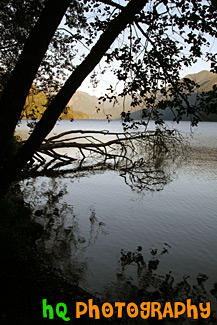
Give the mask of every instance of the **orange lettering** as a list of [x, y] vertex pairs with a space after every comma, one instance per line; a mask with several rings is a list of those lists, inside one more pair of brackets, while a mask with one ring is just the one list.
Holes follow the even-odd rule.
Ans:
[[[76, 318], [80, 318], [80, 316], [85, 314], [87, 311], [87, 304], [82, 302], [77, 302], [76, 305]], [[80, 308], [81, 306], [84, 307], [82, 311]]]
[[151, 317], [155, 317], [155, 313], [158, 313], [158, 319], [161, 320], [162, 318], [162, 314], [160, 310], [161, 308], [161, 304], [158, 302], [152, 302], [151, 305]]
[[118, 312], [117, 316], [118, 318], [122, 318], [122, 308], [127, 304], [123, 302], [115, 302], [115, 307], [118, 307]]
[[113, 310], [113, 306], [109, 303], [104, 303], [102, 306], [102, 312], [103, 316], [107, 318], [112, 317], [114, 312]]
[[198, 311], [196, 306], [195, 305], [191, 305], [191, 299], [187, 299], [187, 317], [190, 318], [192, 317], [192, 310], [193, 312], [193, 319], [198, 319]]
[[[180, 302], [175, 302], [174, 305], [174, 317], [177, 318], [181, 315], [185, 313], [186, 309], [186, 307], [184, 303]], [[179, 311], [179, 306], [181, 306], [181, 308]]]
[[210, 315], [211, 311], [210, 302], [208, 302], [207, 301], [206, 306], [207, 307], [203, 308], [203, 303], [199, 303], [199, 307], [201, 311], [201, 312], [200, 314], [202, 318], [208, 318]]
[[170, 318], [175, 317], [173, 315], [172, 306], [171, 308], [171, 303], [170, 302], [166, 302], [165, 306], [164, 307], [163, 318], [166, 318], [168, 313], [169, 315]]
[[127, 306], [127, 313], [129, 317], [133, 318], [137, 317], [139, 312], [138, 309], [137, 305], [134, 303], [129, 303]]
[[[151, 303], [149, 302], [144, 302], [140, 304], [141, 312], [140, 311], [141, 318], [145, 319], [149, 318], [150, 314], [150, 309]], [[146, 313], [146, 314], [144, 313], [145, 311]]]
[[100, 319], [100, 315], [99, 308], [97, 305], [93, 305], [93, 299], [89, 299], [88, 301], [89, 303], [88, 307], [89, 305], [89, 317], [92, 318], [94, 317], [93, 315], [93, 311], [95, 312], [95, 319]]

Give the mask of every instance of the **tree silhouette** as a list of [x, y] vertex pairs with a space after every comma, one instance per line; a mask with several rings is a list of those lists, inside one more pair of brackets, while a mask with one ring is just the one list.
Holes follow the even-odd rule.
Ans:
[[[65, 108], [69, 100], [83, 81], [93, 70], [104, 56], [108, 68], [111, 69], [113, 62], [118, 62], [113, 71], [118, 81], [123, 82], [123, 89], [119, 96], [130, 95], [132, 99], [131, 106], [142, 105], [146, 108], [144, 112], [147, 118], [153, 117], [158, 123], [162, 123], [159, 113], [159, 109], [168, 106], [172, 109], [178, 106], [174, 119], [179, 121], [184, 113], [191, 116], [193, 125], [200, 119], [200, 110], [204, 110], [204, 104], [199, 108], [189, 104], [188, 99], [190, 94], [197, 86], [194, 82], [188, 79], [180, 80], [179, 72], [182, 66], [189, 66], [202, 56], [202, 45], [209, 46], [205, 35], [215, 38], [217, 34], [216, 27], [217, 10], [213, 4], [208, 2], [203, 3], [190, 0], [184, 2], [177, 0], [153, 2], [138, 0], [132, 0], [125, 6], [113, 1], [85, 1], [79, 2], [75, 0], [54, 1], [48, 0], [37, 8], [33, 13], [33, 21], [37, 21], [26, 39], [22, 52], [1, 95], [0, 103], [1, 107], [0, 132], [1, 160], [1, 187], [0, 192], [3, 193], [37, 151], [47, 135], [53, 128], [57, 119]], [[78, 41], [83, 42], [88, 49], [93, 45], [84, 59], [74, 69], [62, 88], [57, 90], [41, 119], [36, 125], [29, 139], [14, 153], [9, 158], [8, 153], [11, 149], [11, 140], [27, 96], [37, 72], [42, 79], [36, 79], [40, 86], [48, 79], [50, 68], [53, 63], [53, 72], [58, 67], [55, 60], [43, 60], [45, 54], [55, 53], [55, 48], [64, 58], [63, 51], [59, 50], [63, 43], [57, 35], [59, 23], [63, 17], [70, 28], [76, 28], [76, 33], [70, 35], [68, 42]], [[116, 100], [115, 88], [110, 87], [107, 93], [100, 99], [112, 101]], [[118, 47], [114, 42], [123, 31], [126, 31], [127, 41], [120, 42]], [[13, 2], [5, 0], [2, 12], [5, 13], [14, 6]], [[210, 60], [213, 71], [215, 71], [216, 57], [207, 52], [207, 60]], [[130, 121], [129, 112], [124, 112], [122, 116], [126, 123]], [[3, 74], [7, 74], [7, 60], [2, 66]], [[14, 48], [14, 42], [8, 42], [8, 51]], [[3, 34], [3, 41], [7, 40], [7, 35]], [[91, 13], [95, 13], [95, 17], [90, 19]], [[2, 15], [2, 21], [5, 22], [5, 15]], [[19, 22], [13, 21], [20, 28]], [[52, 47], [47, 50], [52, 40]], [[64, 35], [65, 44], [68, 39]], [[69, 68], [66, 64], [62, 69]], [[79, 28], [84, 30], [83, 35]], [[22, 11], [22, 6], [17, 7]]]

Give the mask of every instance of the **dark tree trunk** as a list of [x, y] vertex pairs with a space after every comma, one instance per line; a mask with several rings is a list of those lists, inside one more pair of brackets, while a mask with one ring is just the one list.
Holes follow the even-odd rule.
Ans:
[[10, 79], [2, 95], [0, 102], [0, 145], [1, 153], [0, 158], [3, 158], [9, 141], [13, 135], [17, 123], [20, 117], [24, 104], [38, 69], [47, 50], [50, 42], [68, 7], [71, 1], [72, 0], [48, 0], [46, 5], [41, 14], [36, 24], [32, 30], [29, 37], [26, 42], [23, 50]]

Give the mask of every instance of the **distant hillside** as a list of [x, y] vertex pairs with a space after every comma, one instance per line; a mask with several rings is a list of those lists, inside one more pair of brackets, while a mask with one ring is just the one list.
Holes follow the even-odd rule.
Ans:
[[[76, 91], [76, 92], [73, 96], [68, 103], [69, 108], [74, 111], [80, 111], [88, 115], [91, 119], [95, 118], [97, 119], [98, 114], [97, 116], [96, 107], [98, 102], [98, 98], [94, 96], [92, 96], [85, 92], [80, 91]], [[96, 118], [95, 116], [96, 114]]]
[[[61, 115], [61, 119], [106, 119], [108, 115], [112, 119], [120, 119], [121, 113], [124, 109], [125, 112], [130, 111], [133, 119], [141, 119], [142, 114], [142, 110], [140, 106], [134, 107], [130, 107], [131, 99], [129, 96], [126, 97], [123, 106], [123, 98], [117, 97], [118, 102], [114, 107], [112, 103], [107, 102], [103, 102], [99, 105], [97, 96], [92, 96], [85, 92], [81, 91], [77, 91], [68, 103], [68, 112]], [[33, 87], [32, 93], [27, 100], [25, 109], [23, 112], [23, 118], [40, 118], [46, 108], [44, 106], [47, 101], [46, 95], [41, 92], [37, 92]], [[213, 85], [217, 84], [217, 75], [205, 70], [195, 74], [188, 75], [185, 77], [193, 80], [201, 86], [192, 94], [189, 100], [191, 104], [197, 104], [197, 94], [203, 91], [206, 92], [212, 90]], [[169, 108], [165, 110], [161, 111], [162, 118], [166, 120], [172, 120], [174, 116]], [[217, 115], [209, 115], [209, 120], [217, 121]], [[189, 120], [189, 117], [183, 115], [183, 120]]]
[[[113, 104], [108, 102], [102, 102], [99, 106], [98, 99], [96, 96], [92, 96], [85, 92], [81, 91], [77, 91], [73, 96], [69, 102], [68, 104], [70, 108], [84, 112], [84, 113], [89, 115], [90, 119], [106, 119], [108, 114], [113, 119], [120, 119], [121, 113], [123, 110], [123, 98], [119, 97], [117, 97], [117, 99], [118, 103], [113, 106]], [[130, 110], [134, 112], [139, 109], [140, 109], [140, 107], [136, 108], [131, 108], [130, 105], [130, 97], [128, 96], [125, 100], [124, 106], [126, 111]]]
[[36, 91], [38, 90], [34, 87], [32, 87], [30, 91], [29, 95], [26, 100], [26, 102], [24, 108], [22, 112], [22, 118], [25, 119], [40, 119], [45, 109], [45, 106], [47, 102], [47, 98], [45, 94], [42, 92]]
[[[206, 92], [211, 91], [214, 85], [217, 84], [217, 74], [204, 70], [203, 71], [193, 74], [188, 75], [184, 78], [188, 78], [196, 82], [200, 87], [189, 97], [189, 101], [191, 105], [197, 105], [197, 95], [201, 93], [202, 92]], [[171, 120], [175, 117], [174, 116], [170, 109], [160, 110], [160, 112], [163, 120]], [[135, 119], [141, 119], [142, 115], [142, 109], [141, 109], [136, 112], [131, 114], [132, 118]], [[217, 121], [217, 115], [215, 114], [211, 114], [206, 118], [204, 118], [204, 120], [215, 121]], [[189, 116], [185, 115], [184, 115], [182, 119], [184, 121], [188, 121], [190, 120]]]
[[210, 72], [206, 70], [204, 70], [194, 74], [190, 74], [185, 77], [186, 78], [188, 78], [194, 81], [201, 86], [198, 88], [197, 92], [208, 91], [212, 90], [213, 85], [216, 84], [217, 84], [217, 74]]
[[[45, 110], [47, 101], [47, 97], [46, 94], [41, 91], [39, 91], [33, 86], [28, 97], [27, 98], [26, 103], [24, 109], [22, 113], [22, 119], [40, 119], [43, 114]], [[61, 114], [60, 119], [89, 119], [89, 118], [88, 114], [86, 114], [78, 110], [72, 110], [74, 109], [68, 107], [68, 109], [65, 109], [64, 113]]]
[[[129, 96], [126, 97], [123, 105], [123, 99], [117, 96], [118, 103], [114, 107], [112, 103], [105, 102], [98, 105], [98, 99], [96, 96], [92, 96], [87, 93], [81, 91], [77, 91], [71, 99], [68, 104], [71, 109], [80, 111], [88, 115], [90, 119], [106, 119], [108, 114], [112, 119], [120, 119], [121, 113], [124, 109], [125, 112], [130, 111], [132, 118], [137, 119], [141, 119], [142, 113], [142, 109], [138, 106], [133, 108], [130, 106], [131, 100]], [[192, 79], [200, 85], [196, 93], [192, 94], [190, 98], [190, 104], [197, 104], [197, 93], [204, 91], [208, 91], [212, 90], [213, 85], [217, 83], [217, 74], [212, 73], [208, 71], [202, 71], [195, 74], [187, 75], [186, 78]], [[168, 108], [167, 110], [161, 111], [163, 119], [172, 120], [174, 116]], [[213, 115], [209, 115], [209, 120], [217, 120], [217, 116]], [[183, 120], [189, 120], [189, 117], [183, 115]]]
[[69, 102], [68, 104], [71, 109], [76, 110], [82, 111], [84, 113], [89, 115], [90, 119], [105, 119], [108, 114], [112, 114], [112, 119], [116, 119], [121, 117], [120, 116], [121, 110], [117, 108], [114, 108], [106, 102], [103, 106], [98, 104], [98, 99], [96, 96], [92, 96], [85, 92], [81, 91], [77, 91], [73, 96]]

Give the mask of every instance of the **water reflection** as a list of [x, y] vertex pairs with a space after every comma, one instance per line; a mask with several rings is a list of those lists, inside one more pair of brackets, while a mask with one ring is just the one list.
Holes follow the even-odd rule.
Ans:
[[172, 176], [174, 176], [173, 170], [164, 165], [163, 162], [157, 163], [152, 160], [144, 162], [142, 159], [136, 162], [133, 168], [127, 169], [123, 172], [119, 173], [124, 179], [126, 185], [130, 186], [131, 190], [139, 192], [148, 191], [159, 191], [163, 190], [164, 186], [168, 184], [172, 180]]
[[[95, 209], [90, 207], [88, 212], [89, 216], [85, 216], [89, 221], [85, 225], [85, 236], [81, 235], [78, 216], [74, 212], [73, 204], [65, 200], [69, 193], [67, 187], [67, 179], [74, 176], [78, 179], [83, 177], [87, 177], [87, 173], [81, 172], [81, 167], [80, 165], [75, 174], [70, 175], [68, 170], [65, 178], [47, 177], [36, 177], [23, 182], [23, 191], [25, 199], [32, 207], [36, 222], [43, 226], [44, 231], [42, 236], [37, 243], [40, 250], [46, 252], [46, 257], [55, 268], [63, 271], [65, 276], [73, 278], [80, 282], [86, 277], [85, 273], [88, 272], [88, 262], [84, 257], [86, 249], [95, 245], [99, 237], [108, 234], [106, 227], [106, 223], [102, 221], [97, 217]], [[175, 170], [182, 161], [183, 157], [179, 156], [183, 148], [177, 148], [169, 152], [168, 147], [156, 141], [151, 151], [147, 143], [141, 145], [133, 155], [131, 164], [122, 165], [119, 170], [119, 174], [124, 180], [125, 184], [129, 186], [132, 191], [140, 192], [149, 191], [158, 191], [163, 190], [164, 186], [173, 180]], [[114, 169], [116, 166], [102, 163], [99, 170], [93, 167], [91, 173], [96, 174], [110, 168]], [[175, 144], [169, 141], [170, 146]], [[64, 173], [61, 169], [60, 174]]]
[[[62, 272], [71, 282], [80, 282], [86, 275], [88, 268], [88, 261], [81, 261], [82, 256], [86, 249], [91, 246], [94, 246], [99, 236], [107, 234], [106, 228], [106, 224], [98, 219], [94, 209], [90, 209], [89, 224], [87, 231], [87, 235], [84, 238], [80, 233], [79, 221], [77, 217], [73, 212], [73, 206], [64, 201], [64, 197], [67, 193], [66, 184], [62, 181], [57, 182], [54, 178], [44, 180], [40, 185], [33, 179], [25, 184], [27, 185], [23, 190], [25, 200], [32, 204], [32, 209], [34, 213], [34, 218], [36, 222], [43, 226], [43, 233], [40, 239], [37, 240], [37, 246], [54, 268]], [[30, 195], [35, 198], [30, 198]]]
[[[56, 269], [71, 281], [79, 284], [109, 300], [128, 299], [132, 301], [146, 300], [161, 301], [181, 301], [191, 296], [195, 303], [203, 301], [213, 301], [213, 311], [216, 312], [216, 301], [217, 283], [213, 281], [216, 273], [216, 204], [216, 150], [192, 149], [186, 160], [186, 156], [177, 155], [175, 159], [166, 153], [158, 153], [152, 157], [141, 151], [130, 170], [123, 165], [119, 170], [120, 178], [111, 165], [99, 165], [91, 170], [87, 169], [74, 173], [67, 173], [62, 177], [40, 177], [23, 182], [26, 201], [32, 203], [35, 218], [44, 228], [44, 233], [38, 244]], [[207, 324], [216, 324], [214, 312]], [[148, 251], [147, 247], [153, 246], [152, 250]], [[175, 323], [185, 324], [184, 320]]]
[[77, 174], [83, 172], [95, 172], [105, 170], [114, 170], [119, 171], [120, 176], [124, 177], [126, 184], [130, 186], [132, 190], [136, 190], [140, 192], [144, 190], [153, 191], [160, 191], [171, 179], [171, 172], [174, 166], [180, 164], [180, 161], [187, 157], [187, 146], [180, 132], [173, 130], [161, 129], [157, 128], [146, 133], [134, 132], [120, 132], [72, 130], [48, 138], [34, 157], [31, 167], [31, 172], [37, 176], [47, 176], [56, 177], [66, 175], [69, 177], [73, 174]]
[[[149, 257], [147, 261], [145, 259], [142, 246], [138, 246], [135, 251], [126, 251], [122, 249], [120, 253], [119, 264], [116, 273], [116, 282], [114, 282], [109, 287], [105, 288], [105, 295], [107, 300], [112, 301], [122, 301], [124, 296], [124, 301], [128, 302], [132, 301], [139, 305], [143, 301], [151, 301], [160, 302], [161, 306], [164, 306], [167, 301], [173, 303], [179, 301], [185, 304], [187, 299], [191, 299], [193, 305], [199, 306], [199, 303], [203, 302], [204, 304], [211, 301], [211, 313], [209, 319], [204, 319], [199, 317], [198, 324], [217, 324], [217, 318], [216, 300], [217, 296], [217, 282], [214, 283], [212, 289], [208, 290], [206, 286], [206, 282], [208, 278], [207, 274], [198, 273], [195, 284], [192, 284], [189, 280], [190, 276], [184, 275], [182, 281], [178, 282], [176, 281], [172, 270], [164, 275], [157, 271], [160, 266], [160, 260], [164, 254], [169, 254], [171, 247], [169, 244], [165, 243], [162, 249], [151, 249], [149, 253]], [[178, 319], [165, 319], [162, 324], [171, 324], [175, 323], [182, 324], [197, 324], [197, 321], [187, 319], [185, 314]], [[148, 323], [155, 324], [157, 320], [149, 320]]]
[[124, 178], [126, 185], [130, 186], [131, 190], [139, 192], [148, 191], [160, 191], [164, 189], [165, 185], [172, 181], [173, 178], [177, 169], [181, 167], [188, 156], [189, 152], [189, 147], [182, 139], [180, 134], [176, 134], [174, 138], [169, 135], [163, 136], [161, 132], [155, 135], [156, 137], [154, 142], [138, 143], [136, 147], [137, 154], [132, 158], [133, 164], [129, 167], [122, 167], [120, 175]]

